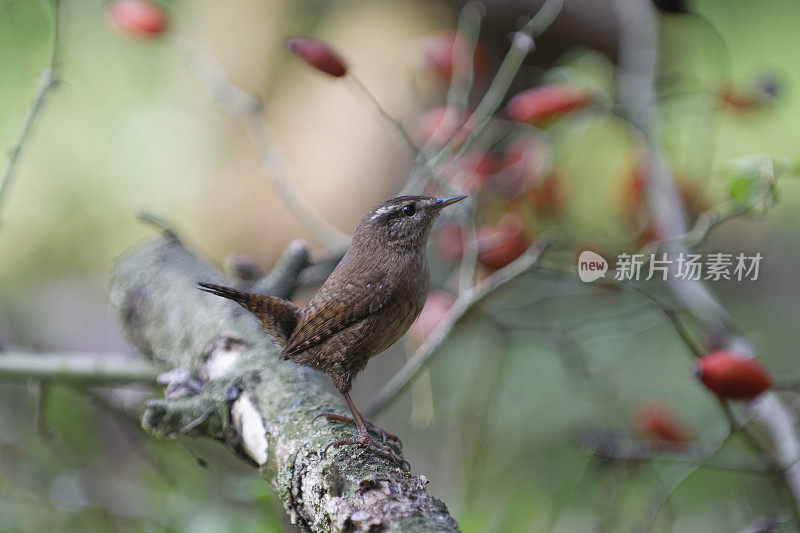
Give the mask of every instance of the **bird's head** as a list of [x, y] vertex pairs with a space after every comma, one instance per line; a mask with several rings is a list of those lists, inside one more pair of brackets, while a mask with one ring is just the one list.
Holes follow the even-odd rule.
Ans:
[[436, 198], [425, 196], [401, 196], [386, 201], [372, 208], [363, 218], [355, 231], [353, 239], [354, 244], [378, 245], [380, 243], [390, 246], [410, 248], [426, 245], [433, 223], [441, 210], [445, 207], [466, 198], [466, 196], [456, 196], [445, 198]]

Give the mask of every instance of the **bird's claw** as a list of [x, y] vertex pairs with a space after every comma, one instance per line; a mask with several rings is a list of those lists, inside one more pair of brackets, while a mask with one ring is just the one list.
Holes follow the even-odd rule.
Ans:
[[338, 439], [330, 442], [326, 445], [321, 454], [324, 460], [327, 456], [328, 449], [332, 447], [337, 448], [344, 445], [354, 445], [363, 446], [389, 459], [397, 464], [406, 471], [410, 471], [410, 464], [400, 455], [388, 445], [383, 445], [374, 441], [369, 435], [365, 435], [356, 439]]
[[[402, 443], [398, 436], [379, 427], [367, 420], [363, 420], [367, 430], [377, 435], [381, 438], [382, 444], [386, 444], [388, 438], [396, 442], [402, 450]], [[355, 425], [353, 418], [331, 413], [321, 413], [312, 420], [312, 425], [318, 418], [324, 418], [329, 421], [336, 421], [350, 423]]]

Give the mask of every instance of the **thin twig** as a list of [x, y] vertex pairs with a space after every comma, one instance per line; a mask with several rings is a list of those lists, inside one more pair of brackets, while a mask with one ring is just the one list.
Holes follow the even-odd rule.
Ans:
[[645, 446], [634, 443], [634, 449], [622, 451], [603, 449], [599, 455], [603, 458], [623, 461], [672, 463], [692, 465], [701, 468], [761, 475], [771, 475], [772, 471], [767, 465], [753, 465], [745, 466], [739, 461], [721, 461], [713, 457], [722, 449], [717, 448], [710, 453], [673, 453], [669, 454], [659, 453], [649, 449]]
[[[472, 144], [482, 133], [505, 99], [506, 95], [524, 60], [535, 48], [535, 40], [555, 21], [563, 6], [563, 0], [547, 0], [538, 11], [525, 25], [520, 31], [515, 33], [511, 45], [487, 91], [474, 111], [470, 116], [465, 127], [469, 133], [466, 140], [462, 143], [453, 159], [457, 159], [470, 148]], [[456, 140], [455, 136], [442, 150], [429, 160], [427, 165], [433, 167], [450, 153]]]
[[9, 157], [0, 175], [0, 210], [11, 185], [20, 156], [29, 138], [34, 122], [41, 112], [49, 94], [58, 83], [58, 71], [60, 64], [60, 0], [52, 0], [52, 37], [49, 61], [47, 66], [40, 76], [40, 81], [31, 106], [24, 119], [22, 127], [15, 142], [9, 150]]
[[[672, 488], [666, 491], [655, 507], [650, 517], [644, 530], [652, 530], [653, 525], [661, 509], [670, 499], [673, 494], [695, 473], [701, 469], [701, 465], [694, 465], [694, 467], [683, 475], [673, 484]], [[729, 442], [733, 435], [732, 433], [728, 433], [724, 439], [717, 445], [716, 449], [710, 452], [706, 457], [712, 457], [717, 453]]]
[[660, 297], [649, 291], [632, 284], [630, 285], [635, 290], [649, 299], [661, 308], [665, 315], [670, 321], [676, 331], [692, 354], [697, 358], [703, 358], [706, 354], [696, 343], [678, 315], [678, 311], [671, 305], [664, 301]]
[[[469, 3], [460, 10], [457, 31], [457, 35], [467, 42], [470, 49], [465, 61], [460, 60], [457, 43], [453, 46], [451, 60], [452, 69], [450, 82], [447, 93], [445, 110], [446, 114], [419, 150], [415, 159], [414, 167], [403, 189], [400, 194], [416, 194], [431, 179], [436, 179], [433, 169], [426, 166], [426, 161], [435, 155], [436, 140], [452, 117], [459, 122], [466, 111], [466, 104], [474, 82], [474, 56], [482, 18], [482, 8], [474, 3]], [[449, 185], [445, 180], [435, 180], [445, 193], [451, 192]]]
[[366, 96], [381, 118], [384, 120], [395, 130], [412, 153], [416, 154], [418, 149], [411, 136], [400, 120], [392, 116], [383, 106], [376, 97], [355, 74], [350, 73], [346, 78], [357, 91]]
[[536, 263], [546, 248], [548, 243], [544, 237], [540, 237], [523, 254], [508, 265], [494, 273], [473, 287], [460, 293], [451, 307], [430, 334], [403, 366], [378, 393], [365, 411], [366, 416], [370, 418], [394, 401], [409, 384], [412, 378], [418, 373], [447, 338], [457, 323], [477, 304], [498, 289], [530, 270]]
[[466, 199], [467, 206], [463, 207], [461, 213], [463, 234], [463, 251], [459, 266], [458, 281], [458, 290], [460, 294], [474, 286], [475, 278], [475, 271], [479, 252], [476, 225], [475, 221], [476, 209], [475, 201], [471, 198]]
[[[628, 121], [640, 133], [649, 170], [644, 190], [646, 200], [657, 234], [670, 244], [664, 247], [666, 252], [676, 254], [686, 252], [682, 243], [670, 242], [686, 234], [685, 209], [677, 191], [669, 164], [659, 145], [658, 110], [655, 95], [655, 82], [658, 54], [658, 22], [654, 7], [644, 0], [614, 0], [613, 5], [617, 13], [620, 32], [618, 83], [623, 111]], [[771, 459], [777, 474], [776, 479], [787, 492], [792, 494], [790, 507], [796, 527], [800, 528], [800, 456], [797, 433], [785, 408], [778, 399], [759, 410], [756, 398], [745, 405], [751, 413], [759, 411], [759, 427], [770, 436], [770, 443], [764, 443], [748, 436], [749, 440], [757, 451]], [[683, 280], [670, 276], [668, 285], [677, 298], [699, 319], [710, 334], [730, 340], [735, 329], [728, 313], [701, 281]], [[719, 400], [733, 427], [735, 422], [729, 407], [724, 400]], [[752, 354], [746, 339], [738, 338], [736, 343]], [[746, 436], [750, 434], [743, 428]]]
[[14, 351], [0, 353], [0, 381], [12, 381], [36, 379], [57, 382], [102, 383], [106, 384], [139, 382], [154, 383], [159, 371], [151, 362], [127, 357], [123, 355], [102, 353], [35, 353]]
[[[538, 38], [554, 21], [563, 7], [563, 0], [546, 0], [536, 14], [530, 18], [522, 29], [515, 33], [510, 47], [488, 89], [476, 108], [462, 128], [469, 133], [452, 159], [456, 160], [465, 152], [482, 133], [504, 100], [513, 80], [516, 76], [525, 58], [535, 47], [534, 39]], [[404, 191], [408, 192], [419, 186], [420, 180], [432, 175], [432, 170], [451, 155], [456, 144], [460, 142], [459, 136], [455, 134], [435, 155], [426, 158], [426, 147], [420, 150], [421, 157], [416, 162], [415, 167]]]
[[271, 124], [264, 115], [261, 101], [256, 97], [243, 91], [233, 84], [224, 68], [216, 59], [194, 50], [189, 43], [178, 41], [184, 50], [186, 67], [207, 90], [218, 107], [225, 112], [242, 123], [253, 144], [257, 149], [259, 161], [267, 172], [277, 195], [290, 212], [311, 231], [320, 244], [330, 249], [344, 248], [349, 245], [350, 237], [330, 224], [304, 199], [297, 189], [291, 174], [288, 163], [280, 148], [278, 137]]

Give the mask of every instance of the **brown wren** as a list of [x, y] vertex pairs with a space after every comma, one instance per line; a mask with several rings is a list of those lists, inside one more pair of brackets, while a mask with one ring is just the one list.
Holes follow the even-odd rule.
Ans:
[[259, 294], [247, 293], [226, 287], [204, 283], [199, 284], [202, 290], [233, 300], [255, 315], [263, 327], [283, 349], [281, 357], [329, 374], [351, 411], [352, 418], [327, 413], [322, 415], [328, 419], [355, 423], [359, 438], [334, 440], [326, 446], [323, 457], [328, 448], [349, 444], [366, 446], [398, 462], [404, 461], [392, 448], [375, 442], [370, 435], [370, 430], [382, 436], [396, 438], [365, 420], [350, 397], [352, 381], [372, 357], [384, 351], [404, 335], [421, 311], [429, 290], [429, 268], [426, 253], [426, 245], [434, 222], [442, 208], [466, 198], [462, 195], [438, 199], [425, 196], [403, 196], [388, 200], [372, 208], [363, 218], [355, 230], [350, 247], [340, 262], [309, 303], [300, 309], [290, 301]]

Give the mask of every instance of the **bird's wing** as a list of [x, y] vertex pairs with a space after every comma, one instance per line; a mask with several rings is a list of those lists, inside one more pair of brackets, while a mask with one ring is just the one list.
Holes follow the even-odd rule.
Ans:
[[382, 273], [340, 283], [327, 283], [303, 311], [299, 322], [283, 351], [283, 358], [290, 358], [324, 341], [333, 335], [364, 319], [387, 305], [394, 291], [394, 285], [386, 274]]

